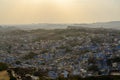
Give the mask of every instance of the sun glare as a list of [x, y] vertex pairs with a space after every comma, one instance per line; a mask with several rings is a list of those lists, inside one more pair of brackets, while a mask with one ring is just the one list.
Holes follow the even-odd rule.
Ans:
[[65, 5], [71, 4], [73, 0], [21, 0], [22, 3], [29, 4], [49, 4], [47, 3], [51, 4], [54, 4], [62, 6]]
[[45, 0], [22, 0], [22, 2], [27, 3], [34, 4], [38, 4], [43, 2]]
[[53, 1], [57, 3], [55, 4], [65, 5], [72, 4], [72, 0], [55, 0]]
[[60, 4], [64, 4], [68, 2], [68, 0], [53, 0], [57, 3]]

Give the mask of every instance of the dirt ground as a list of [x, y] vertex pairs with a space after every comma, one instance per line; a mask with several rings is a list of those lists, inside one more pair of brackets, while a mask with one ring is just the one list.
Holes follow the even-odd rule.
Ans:
[[0, 71], [0, 80], [10, 80], [10, 78], [7, 71]]

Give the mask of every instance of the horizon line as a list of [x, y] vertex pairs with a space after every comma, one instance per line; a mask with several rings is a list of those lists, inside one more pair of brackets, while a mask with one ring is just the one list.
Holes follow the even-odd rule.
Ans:
[[4, 24], [0, 24], [0, 26], [4, 26], [11, 25], [11, 26], [16, 25], [27, 25], [40, 24], [91, 24], [98, 23], [102, 23], [115, 22], [119, 22], [120, 20], [116, 21], [118, 20], [115, 20], [111, 21], [102, 21], [90, 22], [81, 22], [69, 23], [70, 22], [66, 23], [59, 22], [57, 23], [41, 23], [43, 22], [37, 23], [15, 23], [17, 24], [12, 23]]

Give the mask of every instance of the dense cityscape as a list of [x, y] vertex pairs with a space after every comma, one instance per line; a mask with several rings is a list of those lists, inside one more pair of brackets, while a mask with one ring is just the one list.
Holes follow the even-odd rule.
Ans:
[[5, 31], [1, 31], [0, 38], [0, 62], [9, 65], [8, 70], [12, 71], [12, 75], [18, 80], [28, 80], [27, 78], [30, 77], [30, 79], [29, 80], [39, 80], [56, 79], [60, 77], [66, 78], [66, 79], [70, 77], [71, 76], [78, 76], [82, 78], [84, 78], [94, 76], [118, 75], [120, 75], [120, 35], [119, 37], [120, 31], [118, 30], [99, 28], [77, 28], [70, 26], [69, 25], [67, 29], [43, 30], [41, 29], [33, 30], [21, 30]]

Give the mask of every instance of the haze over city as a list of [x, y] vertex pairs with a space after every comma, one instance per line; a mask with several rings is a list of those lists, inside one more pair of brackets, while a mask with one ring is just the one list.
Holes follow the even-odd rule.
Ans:
[[120, 80], [120, 0], [0, 0], [0, 80]]
[[0, 0], [0, 24], [23, 24], [40, 23], [88, 23], [99, 22], [116, 21], [120, 21], [120, 15], [119, 17], [120, 11], [120, 0]]

